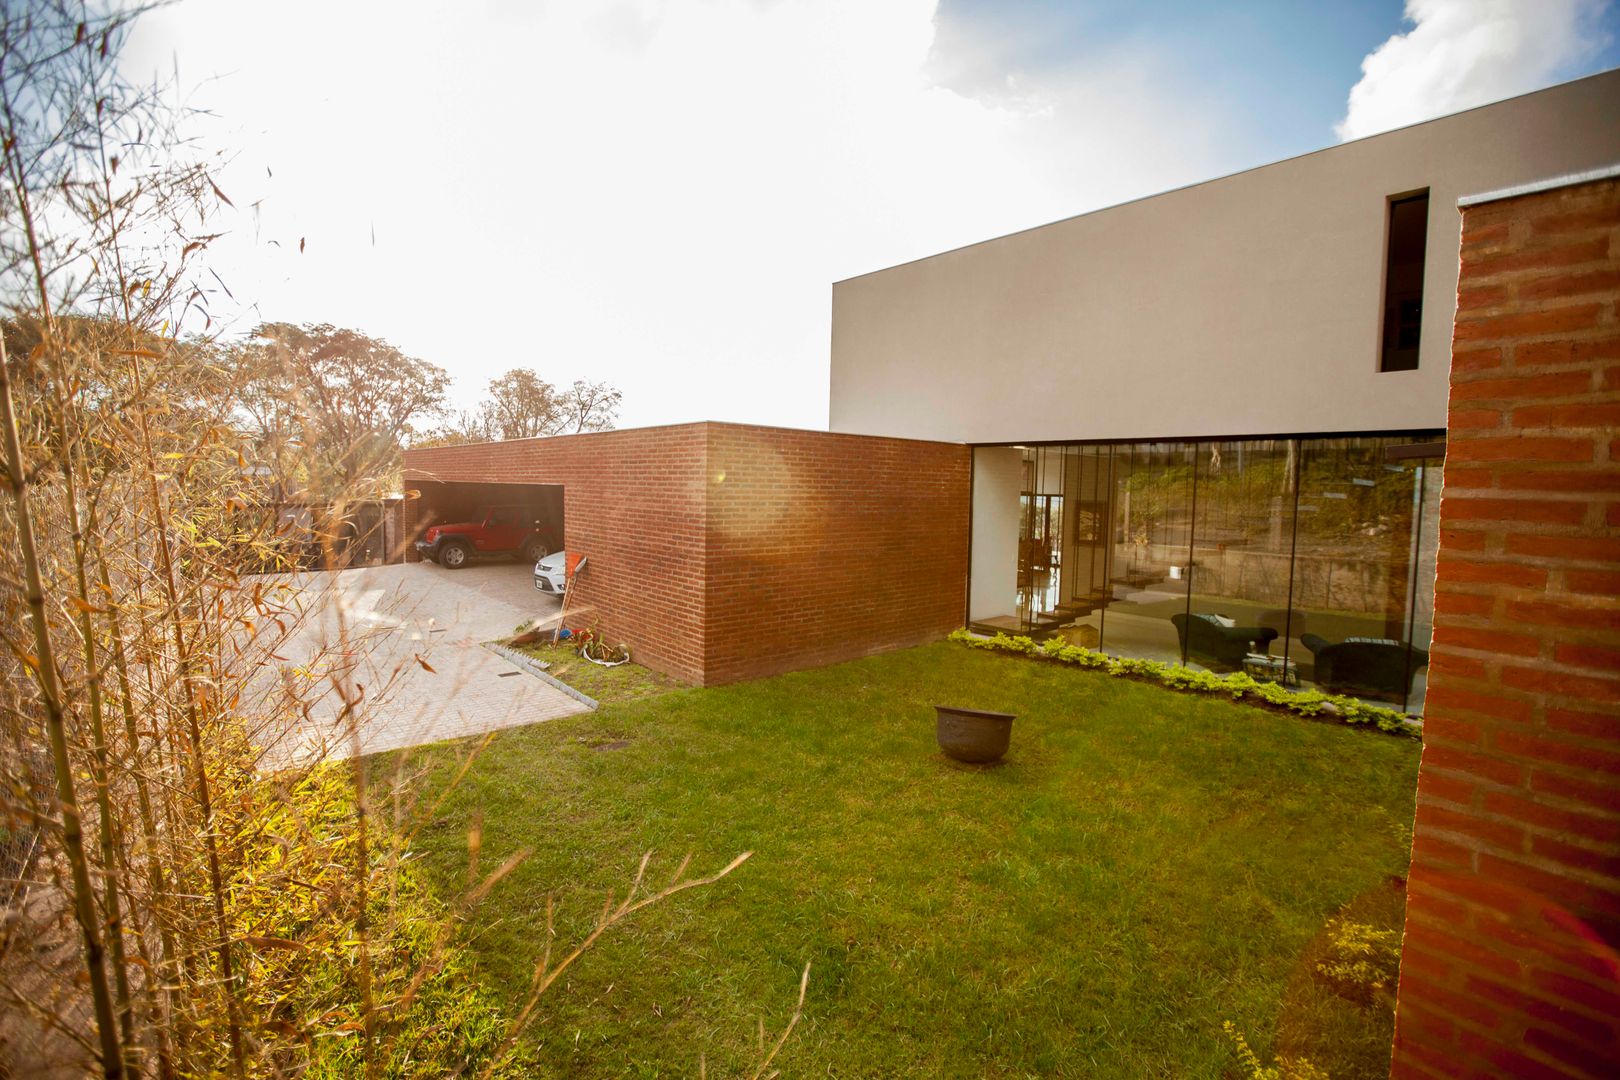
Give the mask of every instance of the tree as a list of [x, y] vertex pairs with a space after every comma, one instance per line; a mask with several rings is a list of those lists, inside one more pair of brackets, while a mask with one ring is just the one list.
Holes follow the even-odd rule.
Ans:
[[413, 440], [412, 446], [421, 447], [448, 446], [492, 441], [497, 437], [491, 433], [486, 417], [481, 409], [459, 411], [434, 430]]
[[[522, 1067], [511, 1057], [542, 996], [603, 933], [652, 904], [721, 879], [748, 859], [746, 852], [715, 874], [648, 889], [645, 857], [629, 891], [570, 952], [544, 947], [522, 1012], [505, 1023], [459, 956], [468, 915], [525, 857], [521, 851], [470, 883], [458, 899], [421, 886], [412, 843], [439, 807], [398, 770], [379, 778], [359, 748], [371, 712], [424, 657], [373, 653], [382, 635], [352, 626], [339, 584], [260, 574], [277, 543], [243, 513], [245, 430], [255, 423], [286, 444], [290, 468], [312, 476], [331, 469], [296, 462], [322, 452], [358, 474], [441, 404], [445, 373], [353, 331], [276, 324], [227, 351], [186, 328], [215, 325], [200, 260], [229, 202], [208, 171], [217, 156], [194, 154], [156, 95], [119, 76], [119, 49], [140, 6], [66, 0], [6, 0], [0, 7], [0, 829], [11, 886], [0, 944], [0, 1074], [133, 1076], [508, 1075]], [[343, 745], [357, 751], [341, 765], [323, 756]], [[786, 1033], [753, 1069], [765, 1074]], [[391, 794], [391, 815], [369, 808]]]
[[569, 391], [565, 392], [559, 400], [560, 430], [552, 433], [575, 433], [613, 429], [622, 397], [621, 392], [604, 382], [591, 382], [576, 379]]
[[485, 399], [475, 411], [464, 412], [422, 441], [420, 445], [448, 445], [471, 442], [533, 438], [613, 429], [622, 393], [605, 382], [575, 381], [570, 388], [561, 392], [531, 369], [513, 369], [490, 381]]
[[443, 414], [449, 378], [442, 368], [406, 354], [383, 339], [328, 324], [261, 324], [232, 357], [241, 385], [241, 412], [246, 425], [260, 441], [261, 452], [269, 461], [279, 459], [287, 446], [297, 439], [317, 473], [308, 482], [317, 491], [366, 481], [378, 486], [392, 481], [400, 444], [413, 433], [415, 424]]
[[530, 438], [554, 434], [560, 403], [556, 389], [531, 369], [513, 369], [489, 382], [486, 400], [479, 411], [479, 417], [495, 439], [511, 439]]

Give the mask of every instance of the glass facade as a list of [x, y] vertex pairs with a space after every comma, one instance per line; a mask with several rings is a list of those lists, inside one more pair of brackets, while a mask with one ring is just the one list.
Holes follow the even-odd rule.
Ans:
[[1001, 534], [1017, 528], [1016, 577], [976, 560], [970, 622], [976, 629], [1053, 636], [1116, 655], [1149, 658], [1224, 672], [1240, 671], [1291, 687], [1327, 689], [1420, 714], [1431, 630], [1441, 468], [1440, 445], [1409, 436], [1085, 444], [975, 449], [975, 467], [1017, 464], [1022, 481], [1016, 505], [975, 504], [974, 543], [994, 551]]

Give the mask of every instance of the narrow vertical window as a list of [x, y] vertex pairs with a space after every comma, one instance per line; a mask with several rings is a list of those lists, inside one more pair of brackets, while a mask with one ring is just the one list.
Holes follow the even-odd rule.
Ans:
[[1384, 292], [1383, 328], [1380, 371], [1412, 371], [1418, 367], [1423, 299], [1423, 285], [1429, 194], [1424, 193], [1392, 200], [1389, 205]]

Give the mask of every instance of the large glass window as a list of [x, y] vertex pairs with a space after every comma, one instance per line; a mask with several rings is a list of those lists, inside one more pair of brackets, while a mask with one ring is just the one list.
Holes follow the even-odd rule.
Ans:
[[1105, 610], [1102, 615], [1102, 649], [1116, 654], [1178, 662], [1186, 658], [1178, 622], [1186, 617], [1192, 558], [1192, 525], [1194, 502], [1195, 445], [1183, 443], [1136, 443], [1115, 446], [1109, 535], [1111, 547]]
[[1286, 651], [1298, 456], [1296, 441], [1199, 442], [1191, 599], [1185, 634], [1187, 660], [1217, 671], [1245, 671], [1292, 685], [1298, 682], [1298, 667]]
[[1100, 648], [1103, 616], [1109, 595], [1108, 573], [1112, 558], [1113, 538], [1109, 509], [1113, 483], [1113, 448], [1108, 446], [1073, 446], [1064, 448], [1064, 496], [1066, 509], [1059, 602], [1054, 613], [1061, 616], [1059, 631], [1069, 642], [1091, 648]]
[[1018, 573], [1019, 617], [1023, 630], [1048, 629], [1065, 619], [1057, 612], [1062, 600], [1061, 580], [1063, 559], [1065, 455], [1062, 447], [1028, 449], [1023, 453], [1023, 479], [1020, 497], [1020, 529]]
[[[1053, 636], [1118, 655], [1180, 663], [1218, 672], [1241, 672], [1296, 688], [1320, 687], [1418, 713], [1422, 709], [1431, 628], [1441, 469], [1438, 444], [1417, 444], [1407, 437], [1328, 437], [1312, 439], [1221, 440], [985, 448], [976, 452], [972, 625], [981, 630]], [[1016, 598], [1010, 611], [997, 600], [1012, 582], [1011, 526], [1016, 521]]]
[[1434, 589], [1439, 549], [1439, 527], [1443, 470], [1440, 457], [1418, 457], [1412, 462], [1416, 475], [1418, 505], [1413, 543], [1412, 579], [1408, 634], [1405, 639], [1411, 643], [1409, 693], [1405, 710], [1414, 714], [1422, 714], [1426, 690], [1428, 649], [1432, 638], [1434, 611]]
[[1432, 564], [1428, 581], [1415, 581], [1420, 545], [1421, 471], [1409, 462], [1389, 460], [1387, 439], [1306, 440], [1302, 450], [1291, 608], [1289, 614], [1290, 652], [1299, 660], [1308, 684], [1404, 708], [1413, 678], [1426, 663], [1426, 638], [1415, 655], [1408, 647], [1414, 627], [1412, 599], [1417, 592], [1432, 593]]

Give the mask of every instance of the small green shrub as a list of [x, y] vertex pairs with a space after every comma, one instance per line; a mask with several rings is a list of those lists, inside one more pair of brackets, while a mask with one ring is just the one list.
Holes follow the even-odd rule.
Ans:
[[1252, 1080], [1330, 1080], [1329, 1074], [1306, 1058], [1279, 1057], [1275, 1065], [1267, 1066], [1262, 1063], [1243, 1035], [1229, 1019], [1223, 1022], [1223, 1027], [1235, 1047], [1242, 1069], [1242, 1075]]
[[1333, 980], [1375, 993], [1382, 991], [1395, 981], [1399, 968], [1401, 936], [1399, 930], [1381, 930], [1369, 925], [1342, 918], [1334, 918], [1328, 925], [1329, 955], [1317, 964], [1317, 971]]
[[1026, 636], [1011, 636], [1001, 633], [984, 638], [961, 628], [950, 635], [950, 640], [978, 649], [1025, 655], [1035, 659], [1106, 671], [1109, 675], [1155, 681], [1169, 688], [1186, 692], [1229, 695], [1232, 700], [1255, 700], [1305, 716], [1331, 716], [1348, 725], [1370, 725], [1392, 734], [1418, 738], [1419, 728], [1398, 711], [1368, 704], [1355, 698], [1313, 690], [1297, 691], [1241, 673], [1224, 675], [1151, 660], [1113, 656], [1071, 644], [1055, 637], [1042, 643]]

